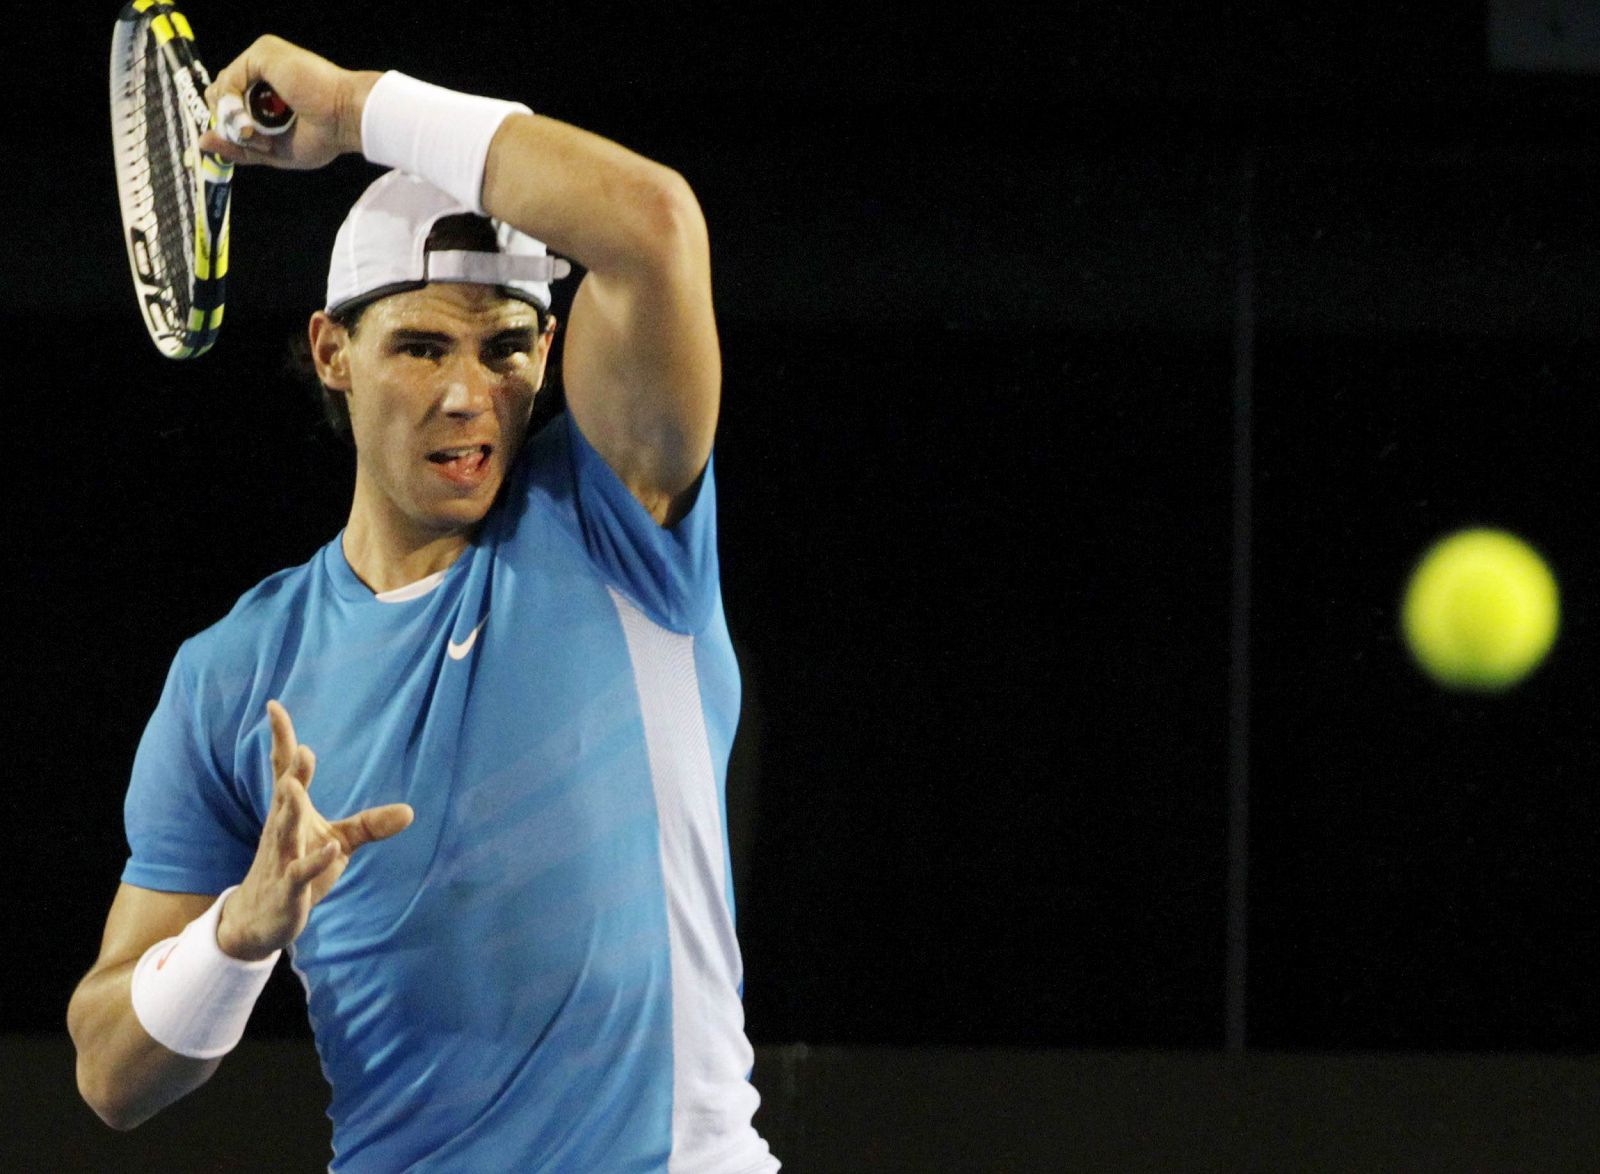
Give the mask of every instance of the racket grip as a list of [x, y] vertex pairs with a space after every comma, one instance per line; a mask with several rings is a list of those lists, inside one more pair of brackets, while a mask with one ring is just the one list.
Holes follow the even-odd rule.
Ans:
[[217, 115], [217, 128], [231, 143], [240, 144], [257, 134], [271, 136], [279, 135], [290, 129], [296, 118], [295, 110], [287, 106], [267, 82], [258, 80], [249, 87], [242, 99], [236, 94], [225, 94], [218, 100]]

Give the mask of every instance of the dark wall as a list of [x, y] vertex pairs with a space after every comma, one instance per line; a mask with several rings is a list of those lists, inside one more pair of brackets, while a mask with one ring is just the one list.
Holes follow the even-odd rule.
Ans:
[[[1600, 1072], [1594, 1059], [1542, 1056], [1289, 1055], [1009, 1049], [816, 1047], [799, 1044], [757, 1048], [755, 1077], [763, 1096], [755, 1122], [787, 1170], [810, 1174], [872, 1170], [892, 1174], [987, 1174], [1071, 1170], [1234, 1174], [1245, 1169], [1361, 1174], [1377, 1169], [1451, 1173], [1462, 1170], [1565, 1174], [1591, 1169], [1600, 1140]], [[246, 1039], [205, 1087], [131, 1133], [111, 1132], [71, 1095], [72, 1046], [65, 1038], [0, 1037], [0, 1089], [13, 1119], [0, 1135], [0, 1167], [53, 1174], [155, 1169], [175, 1174], [265, 1174], [325, 1168], [329, 1154], [328, 1091], [309, 1041]]]
[[[1223, 1041], [1234, 521], [1240, 372], [1251, 375], [1250, 1038], [1266, 1046], [1595, 1050], [1596, 870], [1593, 481], [1599, 159], [1595, 78], [1492, 72], [1480, 7], [1441, 22], [1380, 11], [1247, 20], [1218, 6], [1189, 18], [1070, 6], [1047, 19], [1002, 5], [966, 11], [960, 21], [730, 6], [609, 16], [504, 5], [368, 9], [287, 3], [266, 26], [240, 6], [191, 5], [201, 49], [215, 69], [268, 26], [349, 65], [396, 66], [436, 81], [521, 99], [676, 166], [695, 184], [712, 229], [727, 389], [718, 453], [727, 608], [751, 693], [732, 786], [750, 1031], [758, 1041], [1212, 1047]], [[146, 343], [124, 276], [101, 82], [113, 8], [21, 28], [17, 47], [85, 82], [17, 126], [0, 308], [13, 349], [14, 469], [7, 514], [17, 538], [18, 698], [8, 709], [7, 842], [23, 938], [55, 947], [6, 978], [0, 1020], [9, 1030], [54, 1030], [93, 948], [123, 860], [119, 808], [129, 760], [174, 648], [263, 575], [306, 557], [343, 522], [349, 461], [280, 366], [284, 341], [319, 299], [331, 233], [372, 170], [352, 159], [314, 176], [244, 173], [237, 184], [228, 325], [216, 351], [193, 364], [168, 364]], [[1519, 691], [1491, 702], [1444, 695], [1415, 675], [1395, 637], [1397, 592], [1413, 559], [1435, 535], [1477, 521], [1515, 528], [1547, 552], [1565, 591], [1565, 629], [1550, 664]], [[267, 1034], [304, 1031], [298, 993], [285, 981], [257, 1016]]]

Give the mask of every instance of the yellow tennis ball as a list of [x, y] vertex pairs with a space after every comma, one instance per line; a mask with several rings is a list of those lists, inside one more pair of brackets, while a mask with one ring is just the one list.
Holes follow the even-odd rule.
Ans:
[[1553, 576], [1539, 554], [1519, 538], [1507, 532], [1490, 529], [1468, 529], [1446, 537], [1428, 550], [1413, 572], [1403, 599], [1401, 626], [1407, 645], [1422, 668], [1439, 683], [1452, 688], [1497, 691], [1513, 686], [1539, 665], [1552, 645], [1559, 627], [1559, 592]]

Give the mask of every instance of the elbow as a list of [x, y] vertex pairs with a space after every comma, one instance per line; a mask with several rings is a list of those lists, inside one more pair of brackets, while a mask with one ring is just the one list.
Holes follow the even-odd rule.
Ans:
[[708, 254], [708, 234], [703, 212], [694, 191], [683, 176], [670, 168], [652, 164], [639, 179], [631, 202], [634, 209], [632, 254], [655, 267], [663, 269], [703, 265]]
[[148, 1114], [140, 1114], [124, 1099], [117, 1097], [108, 1083], [99, 1077], [80, 1053], [77, 1065], [77, 1084], [80, 1095], [86, 1103], [107, 1126], [120, 1132], [130, 1131], [147, 1119]]
[[130, 1132], [146, 1119], [141, 1116], [126, 1115], [104, 1111], [92, 1105], [100, 1119], [110, 1128], [119, 1132]]
[[68, 1029], [76, 1050], [75, 1077], [79, 1096], [107, 1126], [122, 1133], [134, 1129], [208, 1080], [221, 1060], [194, 1061], [171, 1052], [149, 1038], [125, 1002], [120, 1005], [102, 989], [85, 997], [82, 985], [68, 1009]]
[[151, 1112], [142, 1112], [127, 1095], [128, 1081], [116, 1079], [103, 1062], [97, 1062], [97, 1055], [91, 1045], [93, 1028], [83, 1021], [79, 1003], [76, 999], [69, 1008], [68, 1029], [76, 1050], [75, 1078], [79, 1096], [107, 1126], [120, 1132], [130, 1131], [149, 1118]]

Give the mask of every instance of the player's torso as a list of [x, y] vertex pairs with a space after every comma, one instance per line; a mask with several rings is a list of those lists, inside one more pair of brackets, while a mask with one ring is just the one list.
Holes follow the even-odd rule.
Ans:
[[[500, 542], [471, 549], [427, 596], [393, 604], [365, 597], [334, 546], [322, 555], [300, 631], [286, 635], [275, 672], [276, 691], [319, 760], [311, 797], [331, 819], [380, 803], [408, 802], [417, 818], [402, 835], [360, 851], [296, 944], [295, 959], [335, 1098], [331, 1114], [377, 1163], [410, 1158], [414, 1138], [502, 1130], [499, 1115], [516, 1113], [519, 1144], [578, 1145], [636, 1148], [644, 1169], [670, 1144], [673, 1056], [669, 903], [664, 889], [659, 815], [640, 700], [639, 669], [624, 628], [629, 604], [598, 579], [568, 532], [530, 512]], [[694, 693], [713, 743], [730, 739], [738, 695], [736, 669], [720, 613], [693, 642]], [[693, 783], [718, 810], [726, 745], [712, 745], [712, 777]], [[724, 859], [719, 827], [696, 850]]]

